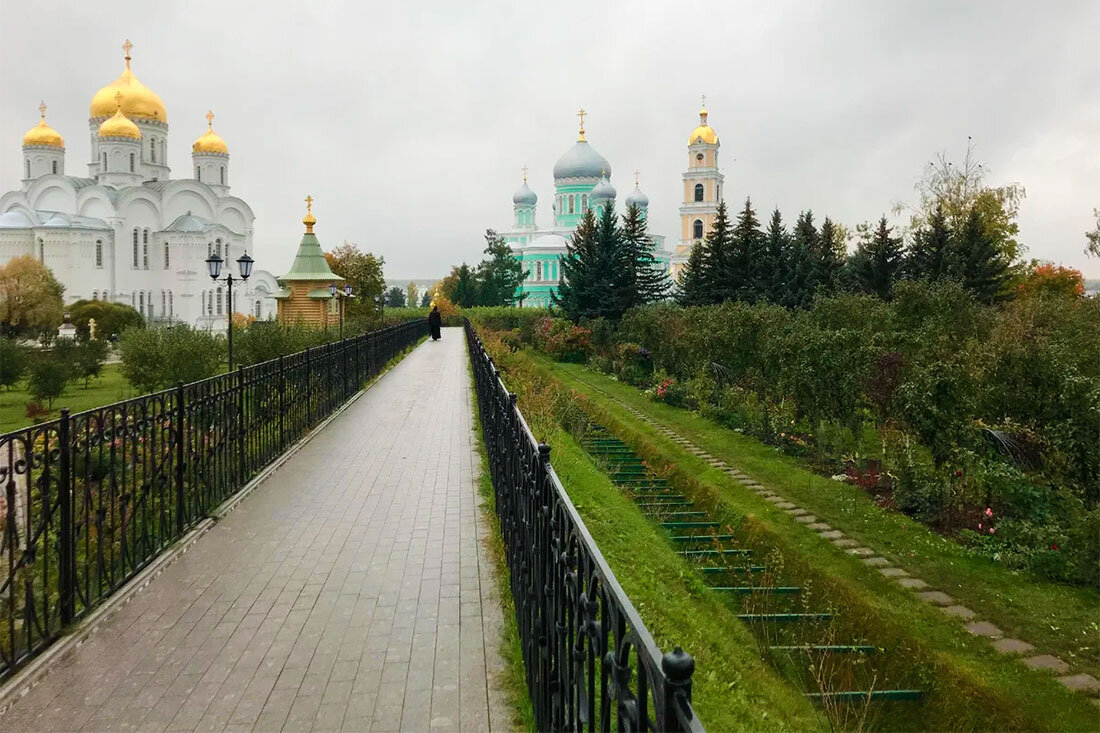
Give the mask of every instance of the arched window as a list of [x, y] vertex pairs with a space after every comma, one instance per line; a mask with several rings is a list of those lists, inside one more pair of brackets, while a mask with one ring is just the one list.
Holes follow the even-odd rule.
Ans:
[[168, 312], [169, 318], [173, 318], [174, 314], [173, 292], [169, 290], [168, 295]]
[[148, 244], [149, 234], [149, 230], [145, 229], [143, 232], [143, 241], [142, 250], [143, 256], [142, 260], [143, 262], [143, 269], [148, 270], [149, 268], [149, 248]]
[[216, 289], [216, 299], [215, 297], [216, 310], [215, 311], [216, 315], [222, 315], [223, 309], [222, 293], [222, 289], [220, 287]]
[[57, 175], [58, 171], [58, 164], [56, 160], [52, 161], [52, 173]]
[[170, 269], [170, 247], [168, 242], [164, 242], [164, 269]]
[[195, 171], [195, 176], [197, 181], [201, 182], [201, 168], [197, 165]]
[[93, 291], [92, 295], [92, 299], [94, 300], [98, 300], [98, 291]]
[[225, 169], [223, 165], [220, 169], [220, 183], [221, 185], [225, 185]]
[[254, 303], [254, 315], [256, 319], [261, 319], [261, 301], [257, 299]]
[[222, 257], [222, 244], [220, 239], [217, 239], [215, 243], [215, 253], [218, 257]]
[[542, 280], [542, 272], [543, 270], [541, 261], [536, 263], [536, 274], [535, 278], [538, 282]]
[[139, 293], [138, 306], [138, 312], [145, 316], [145, 296], [144, 292]]
[[693, 239], [703, 239], [703, 221], [698, 219], [694, 221], [693, 228]]
[[150, 159], [152, 163], [156, 163], [157, 159], [156, 141], [155, 138], [150, 138]]
[[139, 229], [134, 228], [132, 237], [133, 241], [132, 264], [133, 269], [138, 269], [139, 263]]
[[207, 315], [213, 315], [213, 290], [209, 290], [211, 291], [207, 291]]
[[161, 313], [162, 317], [167, 315], [167, 297], [166, 292], [162, 290], [161, 293]]
[[704, 199], [704, 187], [702, 183], [697, 183], [694, 188], [694, 201], [698, 202], [702, 202]]
[[129, 156], [129, 166], [130, 172], [135, 172], [135, 156], [132, 152]]
[[25, 161], [25, 178], [29, 179], [31, 176], [31, 163], [28, 157]]
[[588, 194], [582, 194], [581, 201], [581, 207], [580, 209], [581, 213], [587, 211], [588, 205]]
[[569, 213], [571, 214], [575, 213], [575, 200], [574, 195], [570, 194], [568, 198], [568, 205]]
[[105, 151], [103, 154], [102, 172], [106, 173], [108, 169], [107, 154]]
[[95, 265], [97, 269], [102, 269], [103, 265], [103, 244], [102, 240], [97, 240], [95, 244]]

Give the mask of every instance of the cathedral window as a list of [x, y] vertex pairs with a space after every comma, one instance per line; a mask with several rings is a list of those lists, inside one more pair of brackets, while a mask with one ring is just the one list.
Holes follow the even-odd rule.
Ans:
[[143, 269], [148, 270], [149, 268], [149, 245], [148, 247], [149, 230], [147, 229], [143, 231], [142, 259], [143, 265]]
[[29, 179], [31, 176], [31, 165], [28, 157], [25, 161], [25, 178]]
[[152, 163], [156, 163], [157, 158], [156, 155], [156, 142], [155, 138], [150, 138], [150, 159]]
[[58, 165], [56, 160], [52, 162], [52, 173], [57, 175], [58, 171]]
[[134, 228], [132, 235], [133, 248], [132, 257], [132, 268], [137, 270], [139, 261], [139, 233], [137, 228]]
[[693, 228], [693, 239], [703, 239], [703, 221], [698, 219], [694, 221]]
[[132, 152], [129, 156], [129, 166], [130, 172], [135, 172], [135, 156]]
[[106, 173], [108, 169], [107, 158], [107, 153], [105, 152], [103, 153], [102, 172]]
[[537, 261], [536, 266], [536, 274], [535, 279], [541, 281], [542, 279], [542, 263]]
[[201, 182], [201, 168], [197, 166], [196, 167], [195, 172], [195, 176], [197, 181]]
[[102, 240], [97, 240], [95, 244], [95, 265], [97, 269], [102, 269], [103, 265], [103, 245]]
[[223, 309], [222, 293], [222, 289], [220, 287], [216, 289], [216, 296], [215, 300], [216, 308], [215, 315], [222, 315]]
[[144, 292], [140, 292], [138, 300], [138, 312], [145, 316], [145, 296]]
[[694, 201], [698, 202], [702, 202], [704, 199], [704, 187], [702, 183], [697, 183], [694, 188]]
[[169, 290], [168, 295], [168, 312], [169, 318], [173, 317], [174, 313], [173, 292]]
[[170, 250], [169, 243], [165, 241], [164, 246], [164, 268], [169, 270], [170, 266]]
[[254, 315], [256, 319], [261, 319], [261, 301], [257, 299], [254, 303]]
[[225, 185], [225, 169], [223, 165], [220, 169], [220, 183], [221, 185]]
[[167, 299], [166, 292], [162, 290], [161, 293], [161, 313], [162, 317], [167, 315]]
[[587, 211], [588, 207], [588, 194], [582, 194], [581, 201], [581, 207], [580, 209], [581, 213]]
[[574, 195], [570, 194], [568, 198], [568, 212], [571, 214], [575, 213], [575, 202]]
[[222, 244], [220, 239], [217, 239], [215, 245], [215, 253], [218, 257], [222, 257]]

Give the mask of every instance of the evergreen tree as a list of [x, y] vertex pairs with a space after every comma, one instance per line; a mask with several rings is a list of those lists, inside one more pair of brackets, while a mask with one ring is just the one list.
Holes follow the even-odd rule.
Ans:
[[688, 306], [704, 305], [707, 301], [703, 280], [705, 249], [705, 242], [696, 242], [692, 245], [688, 260], [681, 269], [678, 277], [676, 298], [681, 305]]
[[934, 281], [948, 277], [951, 271], [952, 233], [949, 227], [942, 203], [936, 207], [929, 219], [926, 227], [915, 231], [912, 243], [906, 259], [906, 276], [913, 279], [923, 279]]
[[700, 304], [708, 304], [719, 303], [735, 297], [738, 283], [735, 274], [736, 264], [732, 238], [732, 231], [725, 202], [721, 200], [711, 230], [704, 239], [700, 276]]
[[654, 302], [664, 299], [670, 287], [670, 279], [666, 270], [653, 256], [654, 244], [647, 231], [647, 221], [637, 204], [631, 204], [622, 218], [621, 236], [623, 253], [626, 265], [625, 275], [626, 303], [627, 308]]
[[748, 302], [754, 302], [764, 297], [764, 289], [762, 285], [763, 272], [759, 269], [765, 264], [761, 261], [764, 257], [765, 239], [750, 199], [746, 197], [745, 206], [739, 215], [731, 236], [731, 266], [727, 274], [726, 286], [731, 294], [731, 298]]
[[863, 240], [852, 262], [852, 273], [859, 288], [862, 292], [876, 295], [884, 300], [889, 298], [894, 283], [900, 278], [903, 259], [902, 238], [892, 236], [893, 228], [888, 226], [884, 215], [880, 220], [877, 228], [872, 236]]
[[988, 231], [976, 206], [971, 208], [963, 227], [954, 239], [951, 268], [953, 275], [982, 302], [991, 303], [1002, 298], [1009, 275], [1007, 259]]
[[[560, 259], [560, 283], [556, 293], [552, 296], [554, 304], [562, 309], [567, 318], [574, 321], [594, 317], [598, 309], [596, 289], [601, 267], [597, 223], [592, 209], [587, 209], [567, 245], [566, 255]], [[602, 296], [609, 297], [605, 291]]]
[[485, 236], [487, 246], [484, 253], [490, 255], [489, 259], [483, 260], [478, 267], [477, 273], [478, 287], [478, 304], [486, 306], [506, 306], [515, 304], [517, 287], [522, 283], [524, 276], [522, 264], [514, 255], [504, 238], [491, 229], [487, 229]]
[[632, 283], [632, 275], [633, 269], [623, 242], [622, 231], [619, 226], [613, 203], [609, 201], [601, 211], [597, 225], [597, 261], [599, 265], [596, 278], [592, 282], [592, 296], [596, 307], [592, 317], [609, 318], [617, 321], [630, 305], [635, 295]]
[[815, 294], [831, 295], [835, 294], [840, 290], [841, 282], [841, 275], [844, 263], [841, 250], [842, 244], [838, 242], [839, 232], [832, 221], [826, 216], [819, 233], [814, 275], [816, 287]]
[[813, 221], [813, 211], [807, 211], [800, 214], [795, 226], [789, 249], [788, 266], [788, 288], [784, 304], [793, 307], [806, 307], [812, 302], [816, 288], [816, 256], [819, 235]]
[[765, 271], [767, 275], [765, 296], [768, 301], [774, 303], [784, 303], [790, 277], [788, 261], [789, 257], [790, 237], [783, 224], [780, 211], [776, 208], [773, 212], [767, 230], [764, 235], [764, 262]]
[[474, 306], [478, 301], [478, 284], [475, 278], [474, 271], [465, 262], [454, 270], [455, 279], [451, 299], [454, 304], [464, 308]]

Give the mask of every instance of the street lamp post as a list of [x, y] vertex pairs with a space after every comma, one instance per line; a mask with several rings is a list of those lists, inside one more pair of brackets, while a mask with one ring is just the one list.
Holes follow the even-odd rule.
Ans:
[[375, 302], [377, 305], [380, 318], [380, 327], [384, 327], [384, 314], [385, 294], [384, 292], [380, 295], [376, 295], [374, 298]]
[[245, 252], [237, 261], [240, 274], [240, 278], [235, 278], [228, 270], [225, 277], [221, 278], [221, 269], [224, 261], [218, 253], [214, 252], [206, 260], [210, 277], [216, 282], [222, 281], [227, 283], [227, 335], [229, 372], [233, 371], [233, 326], [232, 322], [233, 310], [233, 303], [232, 290], [234, 281], [238, 279], [243, 282], [250, 277], [254, 260]]
[[346, 283], [343, 291], [339, 291], [334, 283], [330, 283], [330, 295], [334, 298], [340, 298], [339, 317], [339, 338], [343, 341], [344, 299], [353, 297], [352, 292], [352, 287], [350, 283]]

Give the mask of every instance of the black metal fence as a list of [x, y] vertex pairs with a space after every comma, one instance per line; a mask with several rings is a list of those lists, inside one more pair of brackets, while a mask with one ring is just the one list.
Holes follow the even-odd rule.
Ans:
[[428, 332], [425, 319], [335, 342], [186, 385], [72, 415], [63, 409], [60, 419], [0, 435], [0, 516], [3, 520], [0, 559], [4, 566], [0, 588], [0, 680], [5, 679], [139, 571], [354, 394], [391, 359]]
[[597, 547], [549, 462], [549, 446], [538, 443], [468, 320], [465, 327], [472, 363], [481, 421], [508, 566], [528, 684], [538, 730], [703, 731], [690, 703], [694, 660], [678, 647], [663, 656]]

